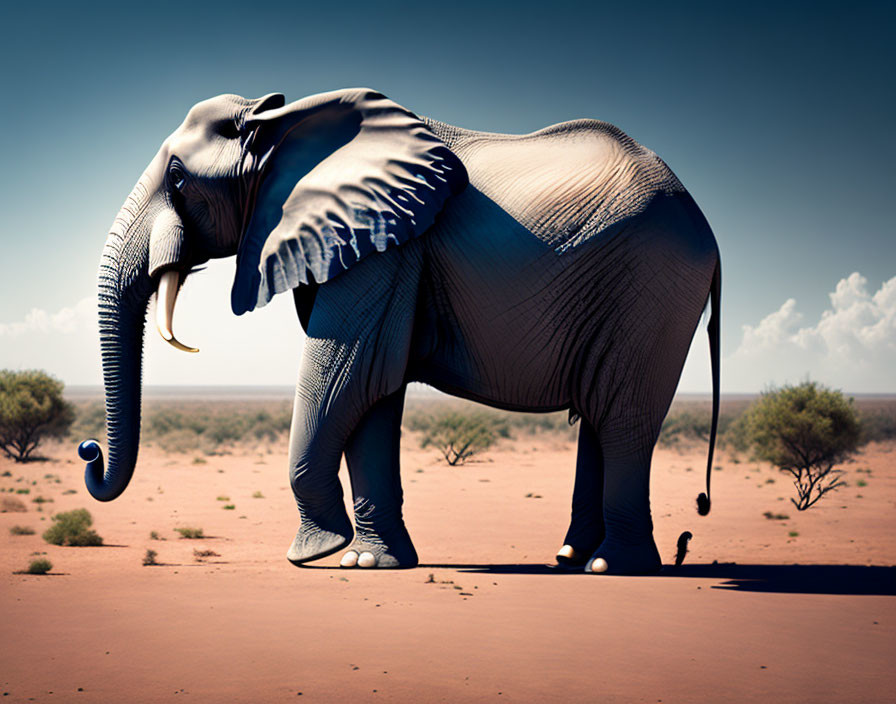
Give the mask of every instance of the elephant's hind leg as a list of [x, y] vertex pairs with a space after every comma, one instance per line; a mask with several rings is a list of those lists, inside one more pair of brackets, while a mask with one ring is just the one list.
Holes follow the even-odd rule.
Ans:
[[604, 539], [605, 531], [603, 512], [603, 491], [604, 475], [603, 458], [597, 434], [593, 427], [586, 419], [582, 418], [580, 424], [571, 520], [564, 542], [556, 557], [557, 563], [564, 567], [583, 567]]
[[631, 575], [656, 574], [661, 568], [662, 562], [654, 540], [649, 498], [649, 479], [652, 444], [648, 444], [639, 452], [618, 452], [616, 448], [604, 442], [604, 486], [603, 509], [606, 534], [602, 542], [585, 565], [585, 572]]
[[363, 417], [347, 443], [345, 453], [353, 490], [356, 534], [355, 540], [342, 558], [342, 567], [406, 568], [418, 565], [418, 557], [402, 518], [403, 499], [399, 469], [400, 430], [406, 386], [399, 391], [377, 402]]

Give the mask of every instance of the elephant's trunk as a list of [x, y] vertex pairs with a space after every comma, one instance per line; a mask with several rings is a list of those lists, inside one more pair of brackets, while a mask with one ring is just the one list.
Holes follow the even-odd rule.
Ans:
[[140, 428], [142, 348], [145, 315], [148, 301], [154, 287], [148, 272], [149, 234], [146, 191], [142, 178], [129, 197], [114, 224], [103, 251], [98, 278], [99, 325], [105, 394], [108, 452], [108, 466], [104, 468], [103, 457], [99, 445], [92, 441], [83, 442], [78, 453], [88, 462], [85, 474], [86, 485], [91, 495], [99, 501], [113, 500], [122, 493], [131, 479], [137, 459]]

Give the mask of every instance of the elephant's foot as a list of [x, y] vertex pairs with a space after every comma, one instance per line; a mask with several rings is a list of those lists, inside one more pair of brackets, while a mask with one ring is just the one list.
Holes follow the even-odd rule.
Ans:
[[323, 524], [304, 518], [292, 544], [287, 553], [287, 559], [294, 564], [298, 565], [327, 556], [345, 547], [352, 539], [354, 532], [348, 517], [343, 510], [343, 515]]
[[406, 530], [402, 524], [401, 529], [395, 531], [388, 541], [377, 535], [370, 535], [359, 529], [358, 536], [343, 556], [339, 566], [347, 568], [376, 568], [395, 569], [416, 567], [418, 563], [418, 557], [416, 551]]
[[565, 568], [582, 568], [590, 558], [591, 551], [581, 551], [568, 544], [564, 544], [560, 549], [556, 555], [556, 561], [559, 566]]
[[654, 541], [652, 537], [643, 543], [632, 545], [613, 543], [606, 541], [600, 546], [586, 563], [583, 570], [587, 573], [618, 575], [650, 575], [658, 573], [663, 565]]
[[569, 569], [575, 569], [583, 567], [589, 560], [591, 556], [604, 541], [605, 532], [602, 524], [596, 527], [592, 525], [578, 526], [574, 522], [567, 533], [564, 543], [556, 555], [556, 562], [559, 567]]

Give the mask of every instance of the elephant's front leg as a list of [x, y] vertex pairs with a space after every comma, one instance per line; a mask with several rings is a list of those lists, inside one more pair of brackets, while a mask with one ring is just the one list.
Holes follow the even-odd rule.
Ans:
[[406, 386], [377, 402], [363, 417], [345, 447], [345, 455], [349, 471], [354, 499], [356, 538], [340, 562], [343, 567], [365, 567], [396, 568], [413, 567], [418, 564], [418, 557], [402, 518], [403, 498], [399, 472], [400, 432]]
[[366, 550], [387, 564], [390, 556], [403, 566], [415, 560], [408, 536], [398, 537], [403, 530], [400, 517], [401, 493], [398, 481], [398, 441], [404, 382], [411, 342], [421, 262], [420, 246], [412, 243], [377, 254], [320, 287], [313, 302], [299, 376], [291, 430], [290, 479], [302, 521], [287, 558], [297, 564], [329, 555], [349, 544], [354, 533], [345, 508], [338, 472], [343, 451], [347, 454], [355, 496], [363, 499], [358, 513], [359, 540], [373, 548], [375, 535], [388, 549]]
[[345, 509], [343, 493], [338, 474], [343, 449], [353, 427], [362, 414], [348, 398], [345, 379], [351, 376], [352, 359], [356, 356], [356, 351], [332, 340], [309, 338], [306, 343], [297, 387], [290, 434], [290, 480], [302, 522], [286, 557], [292, 562], [298, 564], [324, 557], [346, 546], [353, 537], [353, 529]]

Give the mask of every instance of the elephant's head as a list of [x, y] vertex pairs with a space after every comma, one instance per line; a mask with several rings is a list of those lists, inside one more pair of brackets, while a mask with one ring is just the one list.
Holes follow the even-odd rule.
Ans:
[[180, 350], [197, 351], [178, 342], [173, 333], [173, 317], [178, 289], [193, 268], [211, 258], [238, 255], [231, 299], [236, 315], [266, 304], [275, 294], [309, 283], [322, 284], [363, 257], [422, 234], [433, 222], [447, 198], [467, 185], [466, 171], [455, 155], [412, 113], [369, 89], [350, 89], [312, 96], [288, 105], [279, 93], [252, 101], [229, 94], [196, 104], [180, 127], [167, 139], [134, 188], [114, 222], [103, 250], [98, 277], [99, 321], [106, 403], [109, 456], [108, 468], [96, 441], [85, 441], [78, 450], [87, 464], [86, 481], [89, 492], [98, 500], [114, 500], [128, 485], [136, 462], [139, 438], [143, 323], [150, 297], [157, 292], [157, 324], [162, 337]]

